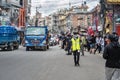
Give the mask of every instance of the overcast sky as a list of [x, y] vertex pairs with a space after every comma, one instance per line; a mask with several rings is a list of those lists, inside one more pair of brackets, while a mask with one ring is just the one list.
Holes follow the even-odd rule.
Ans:
[[[39, 12], [43, 14], [43, 16], [46, 16], [58, 10], [59, 9], [64, 8], [68, 8], [69, 6], [69, 1], [71, 4], [71, 6], [75, 5], [79, 5], [83, 2], [81, 1], [86, 1], [84, 0], [32, 0], [32, 6], [31, 11], [32, 9], [31, 14], [31, 16], [35, 15], [36, 11], [36, 7], [40, 7], [40, 6], [42, 7], [38, 9]], [[99, 0], [86, 0], [87, 2], [87, 6], [88, 4], [89, 10], [90, 10], [98, 4], [99, 4]]]

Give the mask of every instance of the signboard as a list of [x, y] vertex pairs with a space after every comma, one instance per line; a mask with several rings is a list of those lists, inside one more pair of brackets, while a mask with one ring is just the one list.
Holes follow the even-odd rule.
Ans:
[[120, 4], [120, 0], [106, 0], [108, 4]]

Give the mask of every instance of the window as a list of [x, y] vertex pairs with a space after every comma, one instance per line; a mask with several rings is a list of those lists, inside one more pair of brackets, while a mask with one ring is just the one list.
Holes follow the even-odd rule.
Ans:
[[29, 3], [31, 3], [31, 0], [29, 0]]
[[45, 28], [38, 27], [40, 28], [36, 27], [30, 27], [32, 28], [27, 28], [26, 33], [26, 35], [45, 35]]
[[23, 3], [23, 0], [20, 0], [20, 4], [22, 7]]

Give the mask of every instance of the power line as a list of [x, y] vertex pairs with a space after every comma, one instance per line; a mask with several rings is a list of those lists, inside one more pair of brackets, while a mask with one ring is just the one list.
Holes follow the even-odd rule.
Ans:
[[[69, 7], [72, 5], [78, 4], [82, 4], [83, 2], [83, 0], [80, 2], [81, 1], [74, 2], [70, 2], [70, 0], [69, 1], [68, 3], [61, 4], [55, 5], [57, 4], [53, 4], [53, 6], [50, 6], [51, 7], [60, 6], [65, 6], [69, 5]], [[49, 0], [49, 1], [48, 3], [48, 1], [43, 3], [42, 1], [42, 3], [38, 2], [34, 2], [36, 3], [40, 3], [44, 8], [47, 7], [45, 8], [49, 7], [48, 5], [49, 5], [49, 4], [52, 5], [52, 3], [49, 2], [58, 2], [57, 1], [53, 1]], [[93, 1], [97, 1], [95, 0], [86, 0], [87, 3]], [[36, 6], [31, 6], [34, 7]], [[46, 6], [45, 4], [46, 4], [47, 4]]]
[[[42, 11], [47, 12], [47, 11], [50, 12], [57, 10], [61, 8], [68, 8], [71, 7], [72, 4], [74, 7], [75, 4], [79, 5], [83, 3], [81, 1], [77, 2], [79, 1], [75, 2], [70, 2], [70, 0], [69, 1], [68, 3], [67, 3], [56, 5], [53, 4], [53, 5], [50, 3], [44, 3], [47, 4], [49, 5], [44, 5], [41, 4], [42, 7], [41, 8], [39, 11], [40, 11], [44, 12]], [[86, 0], [87, 3], [92, 3], [90, 2], [99, 1], [97, 0]], [[36, 8], [36, 6], [31, 6], [34, 8]], [[48, 6], [50, 5], [48, 4], [52, 5], [53, 6]], [[53, 2], [54, 2], [54, 1], [53, 0]], [[56, 8], [56, 6], [57, 6], [57, 7]], [[69, 7], [67, 7], [67, 6], [68, 6]], [[49, 7], [49, 10], [48, 8]], [[50, 8], [51, 8], [51, 9], [50, 10]], [[34, 9], [33, 8], [33, 10], [34, 10]]]

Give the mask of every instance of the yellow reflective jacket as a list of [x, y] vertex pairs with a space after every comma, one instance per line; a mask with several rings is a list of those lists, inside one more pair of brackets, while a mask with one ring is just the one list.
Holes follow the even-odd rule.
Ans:
[[71, 39], [72, 43], [72, 51], [80, 50], [80, 38], [75, 39], [73, 38]]

